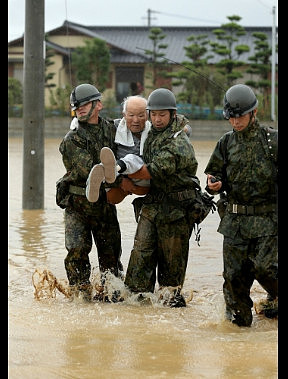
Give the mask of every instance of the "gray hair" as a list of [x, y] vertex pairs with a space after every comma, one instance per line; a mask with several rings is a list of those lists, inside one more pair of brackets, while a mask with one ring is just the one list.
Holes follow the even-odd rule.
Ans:
[[125, 114], [127, 109], [127, 104], [129, 100], [137, 98], [143, 99], [143, 103], [145, 103], [145, 109], [147, 105], [147, 99], [142, 96], [138, 95], [132, 95], [130, 96], [129, 96], [123, 99], [123, 100], [122, 104], [123, 108], [122, 112]]

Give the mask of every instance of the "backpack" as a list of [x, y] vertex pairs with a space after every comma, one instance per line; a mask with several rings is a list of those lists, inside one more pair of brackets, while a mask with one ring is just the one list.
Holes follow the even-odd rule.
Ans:
[[213, 200], [214, 196], [209, 195], [206, 191], [202, 192], [200, 185], [198, 185], [195, 189], [196, 196], [193, 200], [189, 205], [189, 217], [194, 224], [198, 225], [203, 222], [203, 220], [207, 217], [211, 210], [213, 214], [216, 209], [216, 204]]
[[187, 213], [189, 223], [194, 231], [195, 235], [195, 240], [200, 247], [200, 235], [201, 229], [199, 226], [208, 215], [211, 211], [213, 214], [216, 209], [216, 204], [214, 200], [214, 196], [210, 195], [205, 191], [203, 192], [201, 188], [200, 184], [194, 181], [195, 185], [195, 190], [196, 196], [189, 205]]

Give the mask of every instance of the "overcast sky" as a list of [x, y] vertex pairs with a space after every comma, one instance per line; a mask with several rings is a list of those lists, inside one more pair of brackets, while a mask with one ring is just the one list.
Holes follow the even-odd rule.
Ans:
[[[45, 4], [45, 33], [61, 26], [65, 20], [88, 26], [104, 25], [109, 26], [144, 26], [148, 25], [148, 9], [152, 10], [151, 26], [219, 26], [224, 23], [228, 22], [227, 16], [236, 15], [241, 17], [240, 25], [245, 26], [273, 26], [273, 17], [272, 10], [275, 5], [275, 25], [278, 26], [278, 5], [277, 0], [156, 0], [53, 0], [43, 0]], [[30, 0], [8, 0], [8, 41], [16, 39], [22, 36], [25, 30], [25, 2]]]

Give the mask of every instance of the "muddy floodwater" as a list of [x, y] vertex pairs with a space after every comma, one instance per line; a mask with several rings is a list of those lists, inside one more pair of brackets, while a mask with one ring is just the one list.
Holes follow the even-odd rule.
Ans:
[[[72, 302], [57, 290], [55, 298], [36, 300], [31, 276], [37, 270], [50, 270], [57, 279], [65, 280], [64, 260], [66, 253], [64, 242], [64, 212], [55, 204], [55, 183], [64, 173], [64, 167], [58, 150], [60, 139], [45, 139], [45, 202], [43, 210], [22, 210], [22, 138], [9, 138], [9, 225], [8, 280], [9, 284], [8, 323], [9, 379], [64, 379], [165, 378], [210, 378], [266, 378], [273, 379], [278, 378], [278, 321], [265, 318], [255, 313], [251, 328], [238, 327], [224, 320], [224, 303], [222, 293], [222, 236], [216, 230], [219, 223], [218, 213], [210, 214], [202, 224], [200, 247], [195, 240], [195, 234], [191, 236], [189, 257], [183, 293], [194, 295], [185, 308], [167, 308], [156, 301], [144, 306], [132, 299], [119, 303], [84, 303], [80, 300]], [[136, 228], [132, 205], [133, 196], [129, 196], [117, 207], [122, 239], [124, 274], [126, 270]], [[194, 141], [193, 145], [199, 165], [197, 173], [203, 188], [206, 184], [203, 172], [216, 141]], [[255, 281], [252, 288], [252, 299], [256, 302], [266, 297], [265, 292]], [[98, 276], [97, 250], [94, 246], [90, 254], [93, 275]]]

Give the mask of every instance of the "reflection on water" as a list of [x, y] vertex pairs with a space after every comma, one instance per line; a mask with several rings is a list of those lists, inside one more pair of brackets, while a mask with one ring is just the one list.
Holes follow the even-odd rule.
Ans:
[[[66, 279], [64, 264], [65, 257], [63, 211], [55, 205], [55, 182], [65, 173], [58, 148], [60, 139], [45, 139], [45, 210], [22, 210], [22, 139], [11, 138], [9, 142], [9, 363], [9, 379], [54, 378], [221, 378], [251, 377], [260, 378], [277, 378], [277, 352], [278, 322], [255, 314], [251, 328], [240, 328], [223, 320], [224, 303], [222, 293], [222, 236], [216, 232], [219, 221], [217, 213], [212, 214], [202, 223], [200, 248], [192, 235], [190, 242], [190, 252], [184, 291], [193, 291], [193, 298], [186, 308], [172, 309], [156, 304], [143, 306], [133, 301], [114, 304], [71, 302], [60, 293], [53, 299], [35, 300], [31, 276], [36, 268], [48, 269], [59, 279]], [[122, 236], [124, 270], [126, 270], [136, 227], [132, 206], [132, 195], [117, 206]], [[203, 171], [216, 142], [196, 141], [194, 147], [199, 164], [198, 173], [202, 186], [206, 186]], [[255, 302], [266, 295], [256, 281], [252, 289], [252, 297]], [[90, 257], [94, 274], [98, 274], [97, 250], [93, 247]]]

